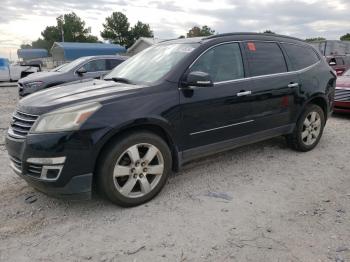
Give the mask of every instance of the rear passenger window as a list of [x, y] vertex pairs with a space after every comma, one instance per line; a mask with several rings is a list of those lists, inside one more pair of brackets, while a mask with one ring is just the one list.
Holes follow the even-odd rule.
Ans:
[[214, 83], [217, 82], [233, 80], [237, 79], [244, 78], [244, 72], [242, 58], [240, 48], [238, 43], [230, 43], [228, 44], [223, 44], [212, 48], [202, 55], [198, 59], [193, 65], [190, 69], [191, 72], [196, 71], [201, 71], [207, 73], [209, 73]]
[[319, 58], [316, 53], [312, 48], [306, 46], [302, 46], [291, 44], [282, 44], [286, 51], [292, 66], [293, 70], [299, 70], [310, 66], [318, 62]]
[[249, 65], [250, 72], [252, 76], [256, 76], [273, 74], [287, 72], [287, 68], [285, 60], [282, 52], [280, 48], [277, 43], [263, 42], [257, 42], [251, 41], [253, 42], [248, 42], [244, 44], [247, 55], [247, 58]]

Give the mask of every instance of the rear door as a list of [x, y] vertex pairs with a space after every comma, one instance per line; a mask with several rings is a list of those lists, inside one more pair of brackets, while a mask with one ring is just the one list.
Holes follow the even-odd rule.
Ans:
[[250, 134], [254, 124], [250, 114], [250, 103], [248, 97], [237, 95], [251, 89], [251, 80], [245, 78], [244, 68], [242, 58], [240, 47], [239, 43], [225, 43], [210, 48], [200, 56], [197, 59], [186, 72], [199, 71], [209, 73], [215, 86], [209, 87], [202, 87], [184, 88], [180, 90], [180, 101], [182, 110], [183, 120], [184, 150], [207, 145]]
[[287, 125], [291, 123], [294, 100], [294, 95], [299, 86], [299, 78], [297, 72], [288, 72], [287, 62], [281, 48], [278, 43], [274, 42], [254, 41], [242, 42], [248, 64], [249, 74], [252, 80], [252, 88], [250, 97], [252, 102], [251, 107], [252, 111], [251, 116], [255, 121], [254, 132], [270, 130], [272, 132], [279, 132], [285, 128], [288, 129]]

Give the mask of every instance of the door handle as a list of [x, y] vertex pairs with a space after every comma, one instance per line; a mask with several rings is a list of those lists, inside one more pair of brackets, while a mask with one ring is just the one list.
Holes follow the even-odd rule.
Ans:
[[244, 91], [237, 93], [237, 95], [238, 97], [250, 95], [252, 94], [252, 91]]
[[287, 86], [290, 88], [298, 87], [299, 85], [299, 83], [291, 83]]

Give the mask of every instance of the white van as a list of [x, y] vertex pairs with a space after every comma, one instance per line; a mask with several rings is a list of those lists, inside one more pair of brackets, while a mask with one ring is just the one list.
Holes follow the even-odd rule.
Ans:
[[23, 66], [15, 64], [10, 64], [9, 60], [5, 58], [0, 58], [0, 81], [4, 81], [6, 82], [13, 81], [17, 81], [21, 78], [26, 76], [32, 73], [39, 71], [40, 69], [35, 67], [27, 66]]

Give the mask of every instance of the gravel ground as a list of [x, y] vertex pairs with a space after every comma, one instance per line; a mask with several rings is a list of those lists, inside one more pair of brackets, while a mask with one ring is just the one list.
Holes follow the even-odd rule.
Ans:
[[[300, 153], [289, 150], [281, 137], [209, 157], [185, 166], [181, 172], [171, 177], [160, 195], [145, 205], [128, 209], [120, 208], [97, 196], [93, 200], [76, 202], [53, 199], [35, 191], [9, 169], [7, 155], [3, 143], [7, 125], [16, 103], [16, 87], [0, 88], [0, 241], [0, 261], [226, 261], [350, 261], [350, 117], [334, 116], [328, 121], [323, 138], [316, 149], [307, 153]], [[25, 201], [29, 196], [31, 201]]]

